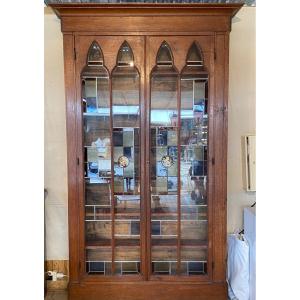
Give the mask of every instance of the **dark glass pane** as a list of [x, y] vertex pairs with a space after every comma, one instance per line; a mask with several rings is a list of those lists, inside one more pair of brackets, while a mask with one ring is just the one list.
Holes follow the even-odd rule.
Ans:
[[140, 273], [140, 262], [116, 262], [115, 265], [115, 270], [116, 274], [120, 275], [124, 275], [129, 274], [129, 275], [136, 274]]
[[175, 275], [176, 273], [177, 263], [175, 262], [170, 261], [168, 262], [153, 262], [152, 265], [152, 270], [155, 275]]
[[207, 262], [205, 261], [188, 261], [186, 262], [182, 262], [181, 265], [181, 272], [185, 275], [203, 275], [207, 273]]

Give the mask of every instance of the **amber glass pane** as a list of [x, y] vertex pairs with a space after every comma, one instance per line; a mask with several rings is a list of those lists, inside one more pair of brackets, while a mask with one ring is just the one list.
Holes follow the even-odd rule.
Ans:
[[109, 76], [107, 71], [103, 64], [103, 59], [101, 50], [98, 44], [93, 43], [89, 50], [87, 64], [82, 73], [82, 97], [84, 156], [85, 196], [85, 228], [86, 250], [86, 269], [87, 273], [92, 274], [106, 275], [111, 274], [112, 254], [111, 242], [112, 232], [112, 223], [111, 214], [112, 210], [111, 191], [111, 149], [110, 126], [109, 85]]
[[184, 275], [199, 275], [207, 273], [207, 256], [208, 234], [207, 185], [208, 172], [207, 168], [208, 144], [207, 138], [208, 126], [208, 116], [207, 112], [208, 100], [208, 77], [202, 69], [202, 59], [199, 51], [193, 43], [187, 57], [187, 65], [181, 77], [181, 106], [180, 117], [181, 121], [180, 138], [180, 173], [181, 191], [180, 195], [181, 209], [181, 249], [180, 253], [181, 257], [180, 272]]
[[89, 50], [88, 55], [88, 65], [103, 65], [103, 57], [102, 52], [99, 46], [96, 42], [93, 42]]
[[150, 123], [151, 145], [150, 159], [151, 183], [151, 237], [152, 273], [159, 275], [167, 275], [176, 274], [177, 262], [178, 224], [178, 141], [178, 88], [178, 74], [176, 70], [173, 66], [172, 55], [169, 47], [164, 41], [159, 50], [157, 56], [157, 65], [152, 72], [151, 79], [151, 119]]
[[163, 42], [158, 52], [157, 57], [157, 66], [172, 66], [173, 64], [173, 60], [171, 52], [169, 45], [165, 42]]
[[128, 66], [133, 67], [134, 65], [134, 60], [133, 53], [128, 43], [125, 41], [122, 45], [119, 51], [117, 59], [117, 65], [120, 66]]
[[134, 65], [133, 54], [131, 49], [127, 42], [124, 42], [119, 51], [117, 59], [117, 65], [112, 74], [112, 93], [113, 127], [113, 149], [114, 179], [113, 189], [114, 193], [114, 238], [115, 242], [114, 255], [114, 266], [115, 274], [122, 275], [140, 273], [140, 103], [139, 99], [140, 81], [139, 74]]
[[196, 44], [197, 43], [193, 43], [188, 52], [187, 59], [187, 65], [190, 66], [201, 66], [203, 65], [203, 61], [202, 56], [199, 49]]

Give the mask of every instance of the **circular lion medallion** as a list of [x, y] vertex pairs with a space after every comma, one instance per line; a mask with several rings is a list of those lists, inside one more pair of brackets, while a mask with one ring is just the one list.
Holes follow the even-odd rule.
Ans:
[[173, 158], [171, 156], [167, 155], [166, 155], [162, 157], [161, 162], [164, 167], [168, 168], [172, 166], [174, 162]]
[[118, 163], [119, 167], [126, 168], [129, 164], [129, 159], [125, 156], [120, 156], [118, 159]]

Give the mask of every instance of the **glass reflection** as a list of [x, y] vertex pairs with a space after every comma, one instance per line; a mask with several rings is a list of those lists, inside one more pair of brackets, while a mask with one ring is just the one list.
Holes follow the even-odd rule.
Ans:
[[178, 120], [177, 95], [177, 74], [175, 73], [170, 76], [162, 76], [158, 74], [153, 76], [151, 82], [151, 124], [157, 126], [177, 126]]
[[134, 56], [129, 44], [125, 41], [121, 46], [117, 58], [117, 65], [114, 69], [112, 75], [112, 102], [113, 124], [113, 152], [114, 182], [113, 186], [114, 194], [114, 236], [116, 245], [114, 251], [115, 258], [114, 265], [114, 273], [120, 275], [135, 274], [140, 273], [140, 127], [140, 80], [139, 73], [134, 64]]
[[157, 56], [157, 61], [156, 59], [157, 66], [172, 66], [173, 64], [173, 59], [171, 50], [168, 44], [164, 41], [160, 47]]
[[114, 173], [115, 177], [114, 179], [115, 193], [119, 193], [123, 194], [128, 193], [139, 194], [139, 128], [118, 128], [114, 130], [113, 134], [114, 148]]
[[204, 67], [201, 52], [194, 42], [188, 51], [186, 65], [182, 72], [181, 79], [181, 115], [180, 142], [181, 146], [180, 165], [180, 173], [181, 191], [180, 195], [181, 209], [181, 257], [180, 272], [184, 275], [201, 275], [207, 273], [207, 247], [208, 231], [207, 224], [208, 220], [207, 207], [207, 179], [208, 172], [207, 167], [208, 139], [208, 75]]
[[113, 100], [113, 127], [139, 127], [139, 116], [140, 112], [139, 99], [139, 74], [137, 70], [134, 66], [133, 58], [133, 54], [131, 49], [127, 42], [124, 42], [121, 47], [119, 51], [117, 65], [113, 72], [112, 84]]
[[125, 41], [122, 45], [119, 51], [117, 59], [117, 64], [119, 67], [124, 66], [134, 67], [134, 60], [133, 53], [128, 43]]
[[178, 73], [173, 64], [173, 57], [170, 48], [166, 42], [163, 42], [158, 52], [157, 57], [156, 65], [151, 74], [151, 118], [150, 122], [151, 127], [150, 131], [151, 137], [150, 163], [151, 177], [151, 235], [152, 273], [162, 275], [176, 274], [177, 250], [178, 212], [178, 186], [179, 184], [178, 175], [178, 107], [177, 103], [178, 83]]
[[90, 48], [88, 52], [88, 66], [96, 66], [94, 65], [102, 66], [103, 64], [103, 55], [101, 49], [97, 43], [97, 42], [94, 41], [90, 47]]
[[187, 66], [194, 66], [199, 67], [203, 66], [203, 60], [202, 55], [196, 43], [194, 42], [190, 48], [187, 55], [187, 60], [186, 62]]
[[84, 147], [83, 152], [84, 156], [85, 196], [85, 230], [86, 252], [86, 273], [91, 274], [106, 275], [111, 274], [112, 253], [111, 244], [112, 231], [111, 212], [111, 150], [110, 127], [109, 82], [109, 75], [107, 70], [104, 66], [103, 54], [99, 45], [94, 41], [88, 51], [86, 66], [83, 68], [81, 76], [82, 82], [82, 102]]

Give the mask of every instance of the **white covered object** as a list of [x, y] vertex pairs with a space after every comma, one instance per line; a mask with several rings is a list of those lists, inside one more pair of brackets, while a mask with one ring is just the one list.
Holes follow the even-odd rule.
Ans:
[[255, 207], [251, 208], [245, 208], [244, 211], [244, 230], [245, 236], [249, 244], [250, 252], [250, 263], [249, 261], [250, 268], [249, 273], [250, 271], [250, 279], [249, 277], [250, 285], [250, 300], [255, 300], [256, 298], [256, 211]]
[[229, 234], [228, 237], [228, 252], [227, 271], [228, 291], [230, 300], [250, 300], [249, 291], [249, 246], [246, 240], [242, 240], [240, 235], [236, 234]]

